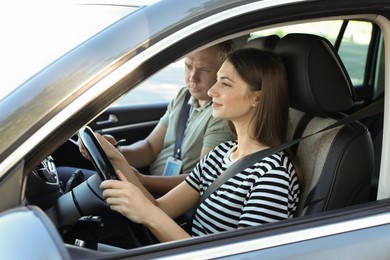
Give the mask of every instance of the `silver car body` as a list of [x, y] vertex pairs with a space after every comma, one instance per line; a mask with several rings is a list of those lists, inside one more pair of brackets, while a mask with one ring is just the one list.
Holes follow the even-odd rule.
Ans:
[[[26, 175], [44, 158], [51, 153], [86, 124], [95, 118], [115, 100], [164, 66], [199, 48], [254, 28], [264, 29], [274, 24], [290, 24], [307, 19], [314, 21], [323, 17], [334, 19], [350, 17], [372, 21], [378, 24], [382, 30], [385, 44], [390, 42], [390, 20], [383, 14], [390, 5], [388, 1], [298, 1], [286, 0], [244, 1], [226, 0], [227, 1], [160, 1], [152, 5], [137, 10], [70, 51], [11, 92], [0, 101], [0, 195], [3, 199], [0, 205], [0, 213], [23, 206], [23, 200]], [[389, 211], [390, 181], [390, 161], [382, 159], [381, 163], [377, 202], [316, 216], [304, 217], [288, 222], [271, 224], [267, 226], [158, 245], [129, 251], [116, 253], [115, 258], [139, 257], [144, 258], [192, 259], [229, 258], [302, 259], [322, 258], [327, 259], [386, 259], [390, 254], [390, 215]], [[390, 138], [389, 123], [390, 107], [385, 103], [382, 158], [390, 158]], [[16, 233], [11, 212], [6, 223], [0, 217], [0, 229], [2, 234]], [[389, 90], [390, 60], [390, 51], [385, 51], [385, 90]], [[240, 27], [233, 29], [226, 33], [215, 30], [225, 23], [232, 25], [236, 18]], [[1, 248], [7, 243], [7, 253], [20, 251], [20, 244], [9, 245], [3, 235], [0, 241]], [[256, 26], [249, 25], [255, 12], [259, 17]], [[54, 244], [60, 242], [49, 237], [42, 237], [42, 241], [50, 241]], [[35, 214], [25, 213], [26, 220], [38, 218]], [[248, 17], [248, 29], [244, 25], [244, 16]], [[389, 100], [388, 91], [385, 91], [385, 101]], [[30, 236], [33, 249], [35, 243]]]

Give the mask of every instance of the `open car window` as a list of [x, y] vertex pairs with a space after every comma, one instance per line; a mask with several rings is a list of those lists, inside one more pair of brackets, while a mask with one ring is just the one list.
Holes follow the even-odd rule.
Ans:
[[[331, 21], [325, 21], [304, 23], [286, 26], [282, 26], [250, 33], [247, 39], [248, 41], [258, 37], [272, 35], [276, 35], [282, 37], [290, 33], [308, 33], [322, 36], [330, 41], [336, 48], [348, 72], [352, 82], [355, 88], [360, 88], [366, 84], [365, 72], [369, 70], [371, 65], [368, 61], [368, 52], [372, 40], [373, 24], [367, 21], [349, 20], [333, 20]], [[183, 59], [171, 64], [146, 80], [136, 88], [120, 99], [114, 105], [147, 104], [158, 102], [169, 102], [177, 93], [180, 88], [185, 86], [184, 77], [184, 61]]]
[[321, 36], [329, 40], [336, 48], [350, 76], [352, 82], [355, 87], [361, 86], [364, 82], [364, 78], [367, 62], [368, 49], [372, 38], [373, 26], [371, 22], [352, 20], [337, 20], [333, 21], [327, 21], [313, 22], [279, 27], [260, 31], [251, 33], [251, 38], [273, 34], [282, 37], [290, 33], [308, 33]]

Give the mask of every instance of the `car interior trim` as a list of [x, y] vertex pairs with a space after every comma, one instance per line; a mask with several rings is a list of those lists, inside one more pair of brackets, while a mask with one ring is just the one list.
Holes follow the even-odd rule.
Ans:
[[362, 219], [353, 220], [341, 222], [334, 224], [326, 225], [310, 229], [289, 232], [278, 235], [246, 241], [229, 244], [215, 248], [209, 249], [198, 250], [166, 258], [167, 259], [202, 259], [206, 256], [209, 258], [215, 258], [238, 254], [247, 252], [260, 250], [287, 244], [299, 242], [311, 239], [339, 234], [365, 228], [370, 228], [386, 224], [390, 224], [390, 213], [384, 213], [382, 214], [373, 216]]
[[118, 131], [129, 130], [146, 127], [153, 126], [154, 126], [160, 122], [157, 120], [153, 121], [151, 121], [147, 122], [130, 124], [131, 125], [113, 127], [105, 128], [98, 131], [102, 133], [104, 134], [105, 133]]

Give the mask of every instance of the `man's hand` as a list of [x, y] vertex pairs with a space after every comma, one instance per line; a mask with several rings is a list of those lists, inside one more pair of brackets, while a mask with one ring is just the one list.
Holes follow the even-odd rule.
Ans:
[[[81, 154], [85, 159], [90, 160], [90, 158], [83, 144], [79, 137], [78, 142], [78, 144], [79, 150]], [[109, 135], [103, 135], [103, 136], [107, 141], [113, 145], [115, 145], [117, 142], [115, 138], [113, 136]]]
[[79, 150], [81, 154], [85, 159], [90, 160], [90, 158], [87, 152], [85, 147], [82, 142], [80, 138], [78, 140], [78, 144]]
[[107, 135], [102, 135], [105, 139], [113, 145], [114, 145], [118, 142], [117, 141], [112, 135], [109, 135], [105, 134]]

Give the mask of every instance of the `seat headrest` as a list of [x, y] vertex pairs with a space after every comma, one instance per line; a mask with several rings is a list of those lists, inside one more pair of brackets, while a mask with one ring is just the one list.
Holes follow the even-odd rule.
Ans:
[[274, 51], [280, 55], [285, 65], [289, 85], [290, 101], [290, 106], [301, 111], [320, 117], [326, 117], [333, 113], [344, 111], [352, 107], [355, 96], [352, 84], [348, 74], [340, 58], [328, 40], [319, 36], [307, 34], [288, 34], [279, 41], [275, 47]]
[[266, 36], [255, 38], [250, 40], [246, 43], [245, 48], [254, 48], [264, 50], [273, 50], [277, 43], [280, 39], [280, 37], [276, 35], [268, 35], [270, 36]]

